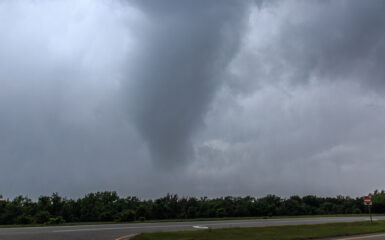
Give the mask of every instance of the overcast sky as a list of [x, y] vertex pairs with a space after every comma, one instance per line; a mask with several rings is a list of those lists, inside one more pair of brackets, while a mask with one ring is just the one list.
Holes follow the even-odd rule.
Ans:
[[270, 193], [284, 196], [314, 194], [324, 196], [346, 195], [360, 196], [377, 189], [384, 189], [385, 178], [385, 1], [367, 1], [355, 0], [321, 1], [157, 0], [0, 0], [0, 194], [8, 198], [23, 194], [34, 198], [56, 192], [63, 196], [78, 197], [90, 192], [113, 190], [123, 196], [132, 195], [152, 199], [172, 192], [183, 196], [263, 196]]

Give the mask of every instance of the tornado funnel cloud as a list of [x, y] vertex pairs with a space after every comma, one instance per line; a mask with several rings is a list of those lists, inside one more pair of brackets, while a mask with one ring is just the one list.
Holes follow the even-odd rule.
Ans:
[[181, 164], [193, 158], [192, 138], [202, 125], [204, 116], [216, 90], [221, 84], [219, 76], [233, 56], [238, 47], [242, 26], [247, 18], [246, 9], [246, 4], [235, 1], [162, 1], [162, 5], [152, 2], [144, 1], [137, 4], [148, 17], [150, 22], [141, 39], [144, 47], [137, 60], [142, 67], [135, 69], [134, 78], [135, 82], [131, 88], [131, 112], [134, 116], [134, 121], [140, 134], [147, 144], [154, 162], [166, 166]]

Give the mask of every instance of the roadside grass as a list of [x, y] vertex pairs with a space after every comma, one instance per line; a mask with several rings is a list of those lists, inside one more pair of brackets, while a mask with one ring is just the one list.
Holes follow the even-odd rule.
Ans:
[[[90, 225], [113, 224], [124, 224], [147, 223], [170, 222], [185, 222], [214, 221], [237, 220], [242, 220], [265, 219], [270, 219], [293, 218], [304, 218], [327, 217], [368, 217], [368, 214], [332, 214], [328, 215], [307, 215], [285, 216], [275, 216], [269, 217], [265, 216], [257, 217], [233, 217], [213, 218], [209, 218], [177, 219], [170, 219], [150, 220], [146, 220], [142, 222], [141, 221], [123, 222], [107, 221], [109, 222], [69, 222], [57, 225], [37, 224], [34, 223], [30, 224], [22, 224], [4, 225], [0, 225], [0, 228], [7, 228], [30, 227], [34, 227], [57, 226], [67, 226], [86, 225]], [[384, 214], [371, 214], [374, 216], [384, 216]]]
[[132, 240], [215, 240], [219, 239], [224, 240], [299, 240], [343, 236], [368, 233], [380, 232], [385, 231], [385, 221], [376, 221], [371, 224], [369, 220], [364, 222], [335, 223], [300, 225], [280, 226], [258, 227], [236, 228], [208, 229], [209, 230], [195, 230], [189, 231], [167, 232], [143, 233], [132, 238]]
[[[150, 220], [146, 220], [145, 222], [149, 223], [164, 222], [184, 222], [205, 221], [214, 221], [235, 220], [243, 220], [264, 219], [272, 219], [293, 218], [307, 218], [328, 217], [369, 217], [369, 214], [330, 214], [328, 215], [306, 215], [284, 216], [274, 216], [268, 217], [270, 216], [249, 217], [234, 217], [212, 218], [199, 218], [187, 219], [172, 219]], [[372, 214], [372, 216], [385, 216], [384, 214]], [[138, 222], [140, 221], [136, 221], [134, 222]]]

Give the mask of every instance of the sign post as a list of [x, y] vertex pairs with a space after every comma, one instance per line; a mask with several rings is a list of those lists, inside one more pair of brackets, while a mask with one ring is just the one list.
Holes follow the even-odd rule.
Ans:
[[367, 205], [369, 210], [370, 218], [371, 223], [372, 223], [372, 219], [371, 208], [372, 203], [371, 198], [370, 196], [364, 196], [364, 204]]

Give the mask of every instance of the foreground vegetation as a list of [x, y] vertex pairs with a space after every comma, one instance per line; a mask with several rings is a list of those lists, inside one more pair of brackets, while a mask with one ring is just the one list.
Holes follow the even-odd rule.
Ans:
[[[227, 197], [210, 199], [206, 197], [201, 198], [187, 197], [180, 198], [176, 195], [170, 195], [154, 200], [141, 200], [136, 197], [120, 198], [116, 192], [99, 192], [89, 194], [76, 200], [63, 198], [56, 193], [51, 196], [40, 196], [36, 202], [25, 196], [20, 196], [13, 199], [0, 199], [0, 225], [21, 224], [61, 224], [67, 222], [106, 222], [117, 221], [121, 222], [170, 219], [228, 218], [245, 217], [317, 215], [330, 214], [359, 214], [364, 213], [368, 210], [363, 204], [363, 198], [353, 198], [341, 196], [333, 197], [318, 197], [310, 195], [302, 197], [294, 196], [285, 199], [274, 195], [269, 195], [258, 199], [251, 197]], [[372, 195], [374, 213], [385, 213], [385, 191], [375, 191]]]
[[320, 238], [368, 233], [385, 231], [385, 221], [376, 221], [372, 223], [367, 221], [365, 222], [339, 223], [334, 223], [310, 225], [280, 226], [264, 227], [235, 228], [213, 229], [194, 231], [164, 232], [154, 233], [143, 233], [133, 238], [133, 240], [212, 240], [218, 240], [216, 239], [226, 240], [294, 240]]

